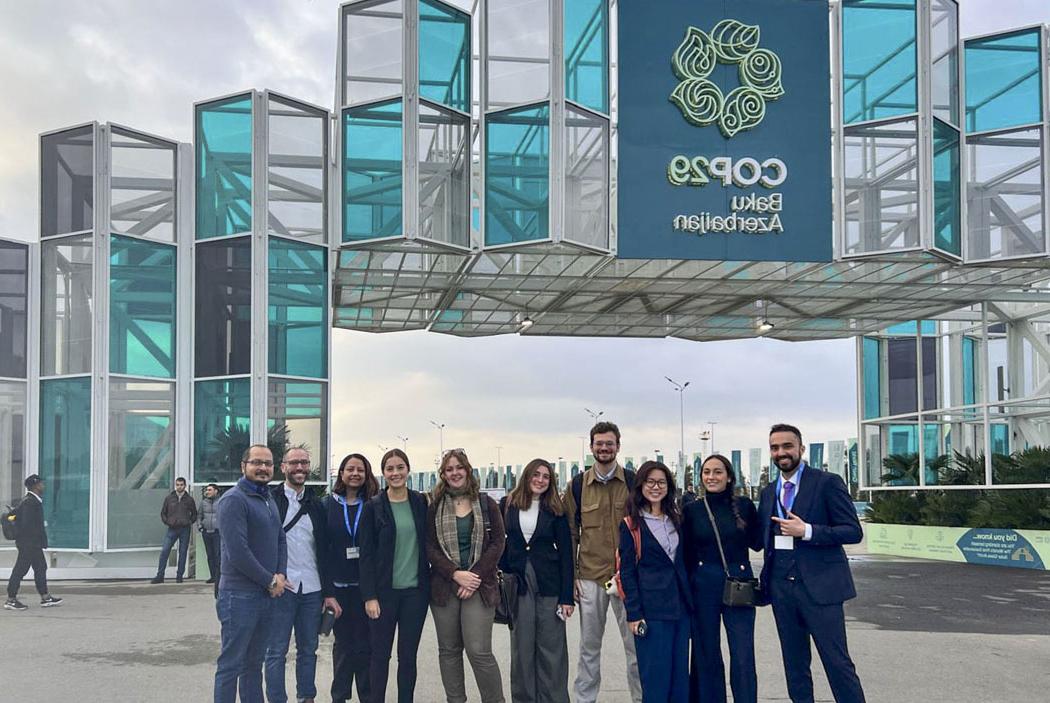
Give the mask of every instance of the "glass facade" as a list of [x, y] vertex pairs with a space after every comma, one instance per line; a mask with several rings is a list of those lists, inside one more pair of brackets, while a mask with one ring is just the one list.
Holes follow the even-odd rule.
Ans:
[[140, 383], [114, 379], [110, 383], [108, 435], [109, 441], [107, 515], [107, 547], [111, 549], [160, 546], [166, 529], [157, 518], [158, 508], [172, 488], [175, 459], [175, 388], [173, 383]]
[[608, 122], [603, 118], [569, 106], [566, 109], [566, 150], [565, 239], [574, 242], [606, 250], [609, 245], [609, 167], [610, 159]]
[[960, 126], [959, 117], [959, 32], [958, 7], [955, 0], [931, 0], [931, 48], [932, 60], [931, 77], [933, 112], [935, 117], [956, 127]]
[[202, 239], [252, 231], [252, 98], [250, 93], [197, 106], [195, 121], [196, 177], [196, 239]]
[[915, 0], [842, 0], [843, 118], [845, 124], [887, 118], [917, 112], [917, 17]]
[[866, 420], [884, 415], [881, 410], [882, 384], [881, 344], [878, 338], [864, 337], [862, 343], [863, 416]]
[[327, 474], [326, 468], [328, 463], [326, 405], [327, 384], [284, 380], [271, 377], [268, 384], [267, 425], [269, 445], [274, 449], [275, 463], [280, 461], [284, 449], [303, 445], [310, 453], [313, 461], [309, 480], [324, 480]]
[[608, 82], [609, 47], [608, 34], [608, 0], [572, 0], [564, 3], [564, 30], [565, 82], [566, 98], [600, 113], [609, 113]]
[[[894, 338], [886, 340], [887, 367], [887, 379], [889, 402], [887, 414], [891, 416], [916, 412], [918, 408], [918, 384], [916, 342], [914, 337]], [[923, 395], [923, 409], [931, 409], [937, 407], [936, 338], [923, 337], [922, 341]]]
[[94, 142], [95, 126], [89, 125], [83, 127], [42, 136], [40, 142], [40, 172], [41, 176], [40, 195], [41, 237], [92, 230], [94, 209]]
[[0, 506], [10, 505], [24, 494], [23, 480], [25, 476], [26, 446], [27, 385], [25, 381], [0, 381]]
[[27, 318], [29, 249], [27, 245], [11, 242], [0, 241], [0, 377], [15, 378], [25, 378], [27, 374]]
[[375, 2], [345, 7], [343, 11], [343, 75], [346, 79], [342, 89], [342, 105], [356, 104], [402, 94], [402, 75], [403, 7], [402, 0], [393, 0], [386, 2]]
[[195, 483], [234, 483], [241, 477], [240, 460], [243, 453], [251, 443], [250, 433], [251, 382], [249, 378], [196, 381], [194, 396], [194, 420], [193, 455]]
[[[548, 0], [504, 0], [498, 3], [488, 3], [487, 34], [489, 60], [488, 71], [488, 104], [483, 108], [496, 108], [547, 99], [550, 94], [549, 56], [550, 52], [550, 8]], [[589, 4], [591, 0], [577, 0]]]
[[962, 237], [961, 208], [961, 175], [959, 134], [954, 128], [938, 119], [934, 119], [933, 138], [933, 164], [934, 246], [942, 251], [961, 256]]
[[402, 163], [402, 104], [400, 100], [343, 110], [343, 223], [342, 242], [348, 242], [402, 235], [403, 184]]
[[110, 319], [109, 323], [110, 371], [117, 374], [174, 378], [176, 372], [175, 351], [176, 299], [176, 250], [173, 246], [113, 235], [110, 241]]
[[111, 229], [113, 233], [141, 236], [167, 242], [175, 241], [175, 219], [176, 197], [175, 186], [177, 146], [115, 127], [111, 131], [111, 178], [110, 203]]
[[246, 374], [250, 372], [251, 358], [251, 242], [248, 237], [198, 244], [196, 248], [195, 313], [195, 376], [200, 377]]
[[471, 107], [471, 22], [468, 14], [432, 0], [419, 0], [419, 96], [469, 114]]
[[270, 233], [320, 244], [326, 243], [326, 194], [327, 115], [322, 111], [270, 95], [268, 103], [267, 130], [268, 157], [267, 168], [269, 217], [268, 224]]
[[966, 71], [966, 126], [968, 132], [980, 132], [1032, 124], [1042, 120], [1041, 50], [1042, 32], [1040, 28], [1033, 29], [965, 41]]
[[91, 428], [92, 422], [91, 379], [87, 377], [42, 380], [40, 384], [40, 425], [38, 473], [46, 484], [47, 496], [44, 505], [50, 548], [89, 549], [90, 488], [92, 464], [91, 459]]
[[41, 376], [91, 373], [92, 356], [93, 288], [93, 253], [92, 236], [88, 234], [45, 241], [41, 243], [41, 265], [42, 277], [41, 300]]
[[268, 328], [269, 372], [278, 374], [322, 378], [327, 377], [328, 302], [327, 287], [327, 249], [273, 237], [269, 242], [269, 289]]
[[550, 151], [550, 111], [548, 105], [542, 104], [487, 115], [486, 122], [485, 244], [489, 246], [549, 239], [550, 235], [549, 227]]
[[419, 174], [420, 237], [435, 241], [469, 248], [470, 223], [470, 147], [469, 143], [470, 123], [467, 117], [423, 103], [420, 107], [418, 136]]

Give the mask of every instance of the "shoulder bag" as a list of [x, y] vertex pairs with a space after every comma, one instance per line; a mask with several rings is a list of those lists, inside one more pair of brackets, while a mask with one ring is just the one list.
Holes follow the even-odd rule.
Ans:
[[[730, 575], [717, 524], [705, 494], [701, 500], [704, 505], [713, 529], [718, 549], [726, 576], [722, 598], [723, 605], [734, 607], [753, 607], [757, 605], [760, 599], [758, 595], [759, 585], [758, 579], [752, 578], [735, 578]], [[730, 499], [735, 500], [735, 496]]]
[[[520, 584], [519, 577], [515, 574], [507, 573], [498, 569], [496, 574], [499, 591], [499, 602], [497, 603], [494, 621], [497, 624], [507, 625], [509, 630], [514, 630], [514, 622], [517, 616]], [[488, 512], [489, 506], [485, 504], [483, 512], [486, 534], [490, 532]], [[506, 524], [508, 504], [503, 512], [504, 523]]]

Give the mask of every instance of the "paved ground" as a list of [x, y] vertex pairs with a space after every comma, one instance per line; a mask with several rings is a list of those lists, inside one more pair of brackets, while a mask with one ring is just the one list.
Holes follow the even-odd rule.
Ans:
[[[1050, 676], [1050, 573], [976, 566], [855, 556], [852, 564], [860, 596], [848, 606], [850, 644], [870, 702], [911, 702], [1024, 703], [1049, 699]], [[0, 700], [24, 702], [80, 701], [86, 703], [112, 701], [201, 703], [209, 700], [219, 634], [209, 587], [201, 584], [151, 586], [140, 582], [60, 582], [52, 589], [67, 600], [62, 607], [45, 610], [35, 606], [23, 613], [0, 611], [0, 637], [4, 644], [0, 664]], [[787, 701], [774, 626], [769, 608], [760, 610], [757, 628], [760, 700]], [[627, 701], [622, 651], [611, 628], [606, 637], [602, 702]], [[420, 679], [416, 700], [422, 703], [442, 701], [433, 630], [428, 623], [420, 650]], [[330, 683], [331, 639], [322, 641], [318, 680], [322, 693]], [[506, 680], [509, 670], [508, 632], [496, 629], [497, 655]], [[832, 701], [823, 673], [816, 671], [818, 701]], [[578, 625], [570, 623], [570, 652], [577, 651]]]

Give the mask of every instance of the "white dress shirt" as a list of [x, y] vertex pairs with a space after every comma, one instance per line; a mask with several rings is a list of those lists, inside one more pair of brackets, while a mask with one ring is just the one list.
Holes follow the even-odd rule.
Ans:
[[[312, 522], [308, 514], [304, 514], [286, 534], [287, 556], [287, 568], [286, 579], [289, 589], [294, 592], [305, 594], [321, 591], [321, 586], [316, 554]], [[300, 495], [285, 484], [284, 491], [288, 501], [288, 508], [283, 525], [289, 524], [300, 510]]]

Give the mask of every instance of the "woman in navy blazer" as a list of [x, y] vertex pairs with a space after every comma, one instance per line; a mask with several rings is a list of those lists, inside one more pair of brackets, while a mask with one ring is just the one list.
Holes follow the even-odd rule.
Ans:
[[[692, 605], [688, 576], [683, 556], [683, 546], [679, 534], [681, 516], [675, 500], [676, 488], [672, 472], [661, 462], [647, 461], [640, 468], [626, 505], [627, 516], [621, 525], [619, 550], [620, 566], [619, 576], [630, 630], [634, 634], [644, 703], [668, 703], [686, 701], [689, 697], [689, 640]], [[635, 547], [636, 533], [640, 541], [640, 554]]]

